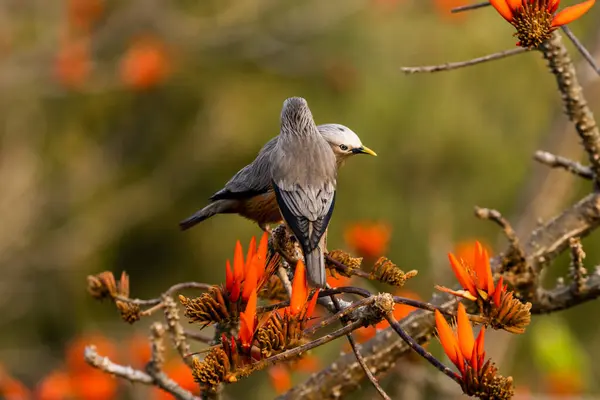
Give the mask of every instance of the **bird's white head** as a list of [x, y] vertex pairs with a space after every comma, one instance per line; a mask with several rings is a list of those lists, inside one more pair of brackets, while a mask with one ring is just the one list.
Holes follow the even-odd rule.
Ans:
[[374, 151], [363, 145], [358, 135], [349, 128], [343, 125], [337, 124], [326, 124], [318, 126], [318, 130], [324, 138], [330, 145], [338, 161], [338, 164], [342, 162], [350, 156], [358, 154], [366, 154], [374, 156], [378, 155]]

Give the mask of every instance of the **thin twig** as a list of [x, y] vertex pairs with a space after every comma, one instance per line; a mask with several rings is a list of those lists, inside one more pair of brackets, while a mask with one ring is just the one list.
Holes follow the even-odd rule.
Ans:
[[362, 320], [358, 320], [351, 323], [329, 334], [297, 347], [262, 360], [257, 363], [253, 364], [252, 370], [259, 370], [269, 365], [288, 360], [314, 348], [318, 347], [345, 335], [363, 326], [364, 322]]
[[499, 271], [500, 273], [510, 270], [519, 273], [526, 271], [525, 252], [514, 230], [508, 220], [506, 220], [498, 210], [483, 208], [476, 206], [475, 209], [475, 214], [477, 218], [489, 220], [495, 223], [501, 227], [509, 243], [509, 249], [503, 262], [503, 270]]
[[[386, 400], [392, 400], [387, 394], [373, 374], [366, 363], [357, 346], [356, 342], [352, 336], [352, 333], [348, 333], [346, 336], [351, 347], [354, 353], [357, 360], [363, 369], [366, 375], [371, 383], [375, 388], [381, 397]], [[338, 312], [342, 311], [338, 300], [335, 295], [331, 295], [330, 297], [337, 311]], [[339, 319], [342, 324], [342, 326], [346, 326], [346, 322], [343, 317]]]
[[178, 400], [201, 400], [188, 391], [184, 389], [162, 372], [157, 372], [153, 375], [133, 368], [130, 366], [124, 366], [114, 363], [107, 357], [100, 356], [97, 352], [95, 346], [89, 346], [85, 348], [84, 355], [86, 361], [92, 366], [112, 375], [134, 382], [157, 386], [170, 393]]
[[208, 290], [215, 285], [205, 283], [195, 282], [182, 282], [184, 283], [179, 283], [172, 286], [164, 293], [169, 296], [170, 296], [179, 291], [186, 289], [193, 289]]
[[161, 303], [159, 303], [145, 310], [140, 313], [141, 316], [149, 316], [153, 314], [155, 312], [163, 308], [165, 306]]
[[192, 340], [193, 340], [204, 343], [209, 344], [214, 340], [210, 337], [206, 335], [200, 334], [202, 333], [187, 330], [183, 330], [186, 337]]
[[451, 9], [451, 13], [456, 13], [473, 10], [489, 6], [490, 5], [489, 1], [483, 1], [485, 2], [476, 3], [474, 4], [461, 6]]
[[366, 298], [353, 303], [351, 306], [345, 308], [331, 316], [312, 326], [304, 331], [304, 335], [309, 336], [313, 334], [318, 330], [330, 325], [336, 321], [341, 320], [345, 317], [361, 307], [368, 306], [372, 304], [376, 301], [376, 296], [371, 296], [373, 297]]
[[576, 48], [593, 69], [595, 70], [598, 75], [600, 75], [600, 67], [596, 63], [594, 57], [580, 41], [570, 29], [566, 24], [560, 27], [568, 38], [569, 38]]
[[[185, 289], [194, 289], [209, 290], [213, 285], [208, 284], [204, 283], [194, 282], [182, 282], [184, 283], [179, 283], [172, 286], [165, 291], [165, 294], [170, 296], [176, 292]], [[115, 300], [119, 300], [124, 302], [141, 306], [155, 306], [161, 303], [161, 298], [145, 299], [136, 299], [127, 297], [120, 295], [115, 295], [114, 298]]]
[[337, 260], [333, 258], [327, 253], [325, 256], [327, 262], [331, 263], [334, 266], [345, 275], [353, 275], [361, 277], [361, 278], [370, 279], [370, 274], [362, 270], [357, 268], [353, 268], [349, 267]]
[[577, 295], [583, 291], [587, 280], [587, 272], [584, 266], [583, 261], [586, 256], [579, 238], [570, 238], [570, 247], [571, 261], [569, 269], [569, 274], [571, 278], [572, 282], [571, 286], [574, 294]]
[[573, 160], [544, 151], [536, 151], [534, 155], [534, 159], [539, 162], [553, 168], [562, 168], [571, 173], [585, 179], [591, 180], [594, 178], [594, 174], [590, 168], [579, 163]]
[[[393, 296], [394, 302], [397, 304], [402, 304], [425, 310], [433, 312], [438, 311], [444, 315], [454, 317], [456, 316], [456, 313], [445, 307], [438, 306], [431, 303], [424, 302], [412, 299], [405, 298], [400, 296]], [[468, 314], [468, 318], [473, 322], [481, 324], [485, 324], [489, 322], [488, 318], [478, 315]]]
[[190, 351], [189, 343], [187, 342], [185, 332], [180, 322], [179, 311], [177, 304], [170, 295], [162, 295], [162, 302], [164, 305], [164, 313], [168, 332], [170, 333], [171, 339], [181, 358], [185, 363], [191, 366], [193, 360], [188, 355]]
[[150, 328], [151, 334], [150, 339], [151, 357], [149, 363], [153, 365], [149, 368], [160, 369], [163, 364], [165, 360], [165, 353], [164, 338], [166, 330], [163, 324], [159, 322], [154, 322]]
[[431, 354], [420, 345], [409, 335], [404, 331], [398, 322], [394, 317], [392, 313], [390, 313], [385, 317], [390, 325], [398, 334], [411, 348], [435, 367], [460, 385], [461, 381], [460, 377]]
[[508, 57], [530, 51], [526, 48], [519, 47], [507, 50], [468, 60], [464, 61], [446, 63], [438, 65], [411, 67], [401, 67], [401, 71], [407, 74], [420, 73], [430, 73], [453, 70], [471, 66]]

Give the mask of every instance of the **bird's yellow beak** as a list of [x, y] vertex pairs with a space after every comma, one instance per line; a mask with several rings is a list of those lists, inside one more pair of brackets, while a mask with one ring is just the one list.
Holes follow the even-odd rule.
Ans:
[[369, 148], [365, 146], [361, 146], [360, 148], [357, 148], [353, 150], [353, 153], [358, 154], [367, 154], [373, 156], [377, 156], [377, 155], [374, 151]]

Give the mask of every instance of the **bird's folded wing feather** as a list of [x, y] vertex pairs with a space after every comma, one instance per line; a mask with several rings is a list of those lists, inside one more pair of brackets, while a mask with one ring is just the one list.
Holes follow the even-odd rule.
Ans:
[[247, 199], [268, 192], [271, 188], [271, 180], [269, 168], [270, 154], [277, 142], [277, 136], [265, 144], [254, 161], [237, 172], [227, 183], [224, 188], [214, 194], [209, 200], [214, 201], [224, 199]]
[[292, 230], [294, 234], [305, 248], [310, 251], [314, 249], [318, 244], [327, 227], [333, 211], [335, 200], [335, 190], [333, 185], [329, 184], [324, 184], [320, 187], [309, 186], [304, 187], [297, 184], [293, 185], [286, 185], [282, 182], [277, 183], [273, 182], [278, 204], [284, 218]]

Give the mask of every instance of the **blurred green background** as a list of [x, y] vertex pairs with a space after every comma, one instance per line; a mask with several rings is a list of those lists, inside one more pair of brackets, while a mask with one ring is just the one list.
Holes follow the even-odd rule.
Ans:
[[[399, 67], [462, 60], [513, 47], [512, 29], [491, 7], [452, 17], [447, 10], [463, 2], [452, 0], [310, 0], [299, 2], [268, 0], [104, 0], [35, 1], [3, 0], [0, 4], [0, 254], [0, 361], [6, 370], [31, 387], [64, 364], [65, 349], [75, 337], [93, 331], [122, 342], [136, 333], [146, 335], [149, 320], [132, 326], [122, 323], [111, 304], [94, 302], [86, 293], [86, 276], [106, 270], [131, 274], [132, 297], [153, 297], [172, 284], [182, 281], [223, 282], [225, 260], [231, 257], [236, 239], [245, 243], [260, 232], [256, 225], [236, 216], [216, 216], [188, 232], [180, 232], [176, 223], [196, 210], [238, 170], [252, 160], [261, 146], [278, 132], [280, 107], [287, 96], [306, 97], [317, 123], [337, 122], [351, 127], [380, 157], [355, 157], [348, 162], [339, 176], [336, 209], [329, 231], [329, 248], [346, 248], [343, 231], [358, 220], [388, 221], [393, 231], [388, 256], [403, 268], [420, 270], [409, 288], [428, 299], [434, 283], [454, 283], [445, 255], [462, 241], [478, 238], [500, 252], [505, 243], [495, 225], [473, 218], [473, 205], [499, 209], [525, 238], [540, 218], [546, 220], [590, 190], [590, 184], [534, 164], [532, 153], [539, 148], [585, 161], [574, 130], [561, 113], [560, 98], [539, 54], [528, 54], [453, 72], [405, 76]], [[517, 338], [491, 334], [486, 346], [504, 375], [514, 375], [517, 388], [533, 393], [556, 393], [556, 376], [577, 381], [572, 394], [600, 395], [600, 367], [591, 361], [600, 357], [600, 325], [594, 322], [600, 306], [593, 302], [555, 315], [536, 317], [527, 333]], [[571, 26], [599, 60], [600, 56], [600, 6]], [[232, 398], [268, 398], [274, 395], [263, 373], [227, 390]], [[593, 110], [600, 112], [600, 82], [584, 64], [580, 76]], [[459, 388], [427, 366], [413, 367], [438, 383], [456, 394]], [[600, 259], [597, 234], [584, 241], [590, 269]], [[567, 273], [565, 261], [552, 267], [548, 283]], [[123, 386], [124, 396], [141, 398], [137, 387]], [[328, 356], [335, 357], [341, 344], [332, 344]], [[375, 398], [368, 388], [355, 397]]]

